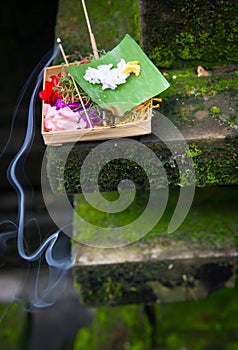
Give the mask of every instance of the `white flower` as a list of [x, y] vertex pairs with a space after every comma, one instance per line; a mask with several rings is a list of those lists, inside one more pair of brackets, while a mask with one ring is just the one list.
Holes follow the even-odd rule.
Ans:
[[104, 90], [109, 88], [113, 90], [115, 90], [116, 89], [118, 85], [126, 83], [126, 79], [128, 78], [130, 74], [129, 73], [125, 73], [121, 72], [126, 68], [127, 65], [124, 59], [120, 59], [122, 60], [117, 64], [117, 68], [113, 68], [113, 64], [104, 65], [100, 65], [96, 68], [93, 68], [89, 67], [86, 71], [84, 77], [84, 79], [93, 84], [97, 84], [101, 83], [102, 85], [102, 89]]

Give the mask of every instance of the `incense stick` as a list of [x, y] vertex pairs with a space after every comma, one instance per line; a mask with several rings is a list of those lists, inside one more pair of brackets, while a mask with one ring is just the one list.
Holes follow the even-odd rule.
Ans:
[[[77, 93], [80, 100], [80, 102], [82, 106], [88, 122], [91, 129], [93, 129], [93, 127], [91, 121], [89, 117], [84, 103], [80, 93], [77, 85], [73, 77], [70, 75], [71, 78]], [[65, 54], [63, 47], [61, 43], [61, 39], [59, 38], [57, 38], [57, 42], [63, 57], [65, 62], [66, 66], [69, 66], [69, 63]]]
[[89, 33], [91, 44], [93, 52], [95, 59], [99, 59], [99, 56], [95, 39], [94, 35], [92, 31], [88, 15], [86, 5], [84, 0], [81, 0], [84, 12], [87, 25]]

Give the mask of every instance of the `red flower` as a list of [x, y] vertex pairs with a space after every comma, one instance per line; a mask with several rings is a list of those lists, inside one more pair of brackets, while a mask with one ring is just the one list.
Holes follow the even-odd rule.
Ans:
[[59, 91], [52, 89], [57, 86], [58, 86], [59, 80], [57, 76], [51, 76], [51, 81], [46, 81], [45, 84], [45, 89], [39, 92], [39, 97], [46, 103], [52, 105], [50, 106], [54, 106], [55, 102], [56, 102], [57, 98], [61, 98], [61, 95]]
[[81, 63], [79, 64], [85, 64], [90, 62], [91, 60], [91, 58], [87, 57], [85, 58], [79, 62]]

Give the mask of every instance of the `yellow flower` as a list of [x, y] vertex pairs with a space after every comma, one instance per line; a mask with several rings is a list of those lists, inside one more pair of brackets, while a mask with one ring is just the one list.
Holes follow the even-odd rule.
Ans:
[[[152, 101], [162, 102], [162, 98], [152, 98]], [[160, 105], [158, 102], [157, 104], [152, 106], [152, 108], [159, 108], [160, 106]]]
[[140, 66], [138, 61], [132, 61], [128, 62], [126, 66], [123, 70], [122, 73], [124, 74], [133, 73], [137, 76], [139, 76], [140, 72]]

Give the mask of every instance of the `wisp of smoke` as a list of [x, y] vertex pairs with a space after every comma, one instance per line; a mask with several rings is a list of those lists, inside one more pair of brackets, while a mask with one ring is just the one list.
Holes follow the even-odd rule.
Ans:
[[[8, 168], [7, 175], [8, 179], [15, 190], [18, 198], [17, 217], [17, 223], [15, 224], [9, 220], [5, 220], [0, 223], [1, 226], [9, 224], [12, 228], [0, 235], [0, 247], [3, 247], [9, 239], [15, 238], [17, 243], [17, 251], [20, 257], [28, 262], [38, 261], [39, 266], [35, 283], [34, 295], [29, 302], [33, 307], [43, 307], [52, 305], [53, 300], [51, 300], [56, 291], [62, 290], [62, 285], [65, 286], [67, 271], [72, 267], [72, 259], [69, 257], [60, 258], [54, 257], [54, 249], [58, 239], [63, 230], [60, 229], [48, 236], [39, 246], [36, 250], [30, 253], [27, 245], [27, 241], [25, 235], [26, 222], [25, 207], [26, 195], [19, 176], [20, 171], [24, 165], [25, 160], [31, 149], [34, 140], [36, 124], [35, 111], [36, 100], [40, 86], [43, 80], [44, 69], [50, 65], [53, 60], [59, 53], [59, 48], [56, 47], [46, 54], [32, 72], [25, 84], [19, 96], [13, 116], [8, 140], [0, 154], [0, 158], [3, 156], [10, 142], [14, 128], [14, 124], [19, 110], [20, 105], [27, 90], [35, 75], [40, 71], [36, 79], [36, 82], [30, 99], [28, 111], [26, 131], [23, 142], [15, 156], [13, 158]], [[49, 280], [47, 288], [39, 295], [38, 287], [40, 271], [40, 262], [43, 256], [44, 256], [49, 269]]]

